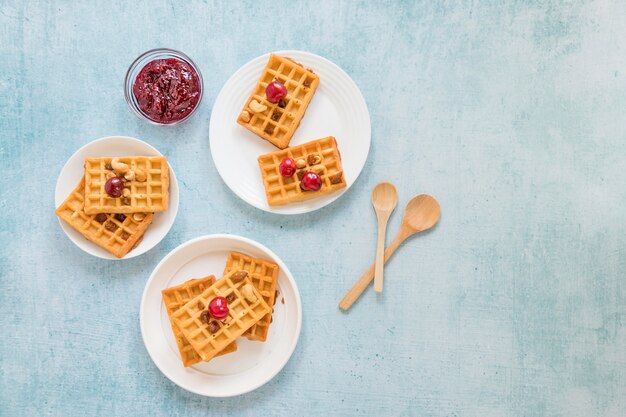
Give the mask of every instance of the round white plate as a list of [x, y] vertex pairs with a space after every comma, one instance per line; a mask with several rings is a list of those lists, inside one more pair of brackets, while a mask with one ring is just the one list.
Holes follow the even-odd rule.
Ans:
[[[242, 394], [258, 388], [273, 378], [285, 365], [294, 351], [300, 334], [302, 313], [300, 297], [294, 278], [284, 263], [271, 251], [261, 244], [246, 238], [234, 235], [221, 234], [203, 236], [184, 243], [168, 254], [153, 271], [144, 289], [140, 310], [140, 325], [144, 343], [151, 358], [164, 375], [177, 385], [193, 393], [213, 397], [224, 397]], [[162, 290], [188, 280], [213, 274], [219, 279], [222, 275], [229, 251], [235, 251], [270, 260], [278, 264], [280, 269], [277, 285], [279, 293], [274, 307], [273, 320], [265, 343], [250, 341], [241, 337], [237, 339], [237, 352], [214, 358], [209, 362], [202, 362], [187, 368], [183, 366], [161, 294]]]
[[[140, 156], [161, 156], [160, 152], [149, 144], [134, 138], [122, 136], [111, 136], [95, 140], [85, 145], [79, 149], [71, 156], [62, 169], [57, 181], [55, 192], [55, 207], [59, 206], [74, 189], [84, 174], [84, 160], [88, 157]], [[162, 240], [167, 234], [173, 224], [177, 214], [179, 199], [179, 193], [177, 180], [170, 162], [170, 175], [169, 206], [166, 212], [155, 213], [152, 224], [148, 227], [141, 242], [122, 259], [129, 259], [147, 252]], [[84, 237], [77, 231], [59, 219], [59, 223], [67, 236], [82, 250], [92, 255], [105, 259], [117, 260], [119, 259], [107, 251]]]
[[237, 124], [236, 120], [269, 58], [269, 54], [262, 55], [243, 65], [225, 84], [216, 99], [210, 121], [210, 144], [213, 160], [220, 175], [229, 188], [244, 201], [262, 210], [282, 214], [298, 214], [313, 211], [325, 206], [338, 198], [355, 182], [365, 163], [369, 152], [371, 137], [371, 128], [369, 114], [364, 98], [355, 83], [341, 68], [324, 58], [310, 53], [298, 51], [279, 51], [275, 53], [289, 57], [311, 69], [319, 75], [320, 83], [303, 118], [290, 143], [296, 145], [327, 136], [335, 136], [341, 153], [347, 187], [334, 193], [303, 202], [274, 207], [268, 205], [257, 159], [259, 155], [279, 150], [275, 146]]

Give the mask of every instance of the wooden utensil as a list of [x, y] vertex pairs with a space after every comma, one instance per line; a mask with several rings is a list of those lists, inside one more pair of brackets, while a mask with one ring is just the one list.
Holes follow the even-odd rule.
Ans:
[[389, 217], [394, 210], [397, 204], [397, 192], [395, 187], [390, 182], [382, 182], [376, 185], [372, 193], [372, 203], [376, 212], [378, 227], [377, 248], [375, 264], [375, 269], [374, 290], [378, 293], [382, 292], [383, 286], [384, 252], [386, 230]]
[[[396, 237], [387, 248], [384, 253], [384, 261], [386, 262], [396, 250], [406, 239], [414, 234], [427, 230], [434, 226], [440, 218], [440, 206], [434, 197], [422, 194], [414, 197], [407, 204], [401, 226]], [[344, 296], [338, 305], [342, 310], [346, 310], [350, 308], [372, 281], [374, 274], [375, 264], [372, 264], [369, 268]]]

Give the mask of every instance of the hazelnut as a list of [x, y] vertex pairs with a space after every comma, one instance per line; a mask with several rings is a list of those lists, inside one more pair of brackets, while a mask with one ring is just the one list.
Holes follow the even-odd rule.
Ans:
[[251, 284], [248, 283], [243, 286], [240, 291], [246, 300], [252, 303], [256, 302], [257, 298], [254, 292], [254, 289]]
[[249, 112], [245, 110], [241, 113], [240, 117], [243, 122], [247, 123], [251, 120], [251, 116]]
[[121, 213], [118, 213], [114, 215], [114, 218], [121, 223], [123, 223], [126, 218], [126, 215]]
[[96, 221], [102, 224], [103, 223], [108, 219], [107, 215], [103, 213], [100, 213], [96, 215], [95, 218]]
[[129, 232], [123, 231], [120, 236], [123, 240], [127, 240], [130, 236]]
[[208, 324], [208, 329], [211, 334], [217, 333], [219, 331], [220, 327], [219, 321], [213, 320]]
[[145, 213], [134, 213], [133, 215], [133, 219], [138, 222], [142, 221], [145, 217]]
[[113, 158], [111, 162], [111, 166], [116, 173], [118, 174], [122, 174], [126, 173], [129, 169], [128, 165], [119, 161], [119, 158], [115, 157], [117, 158]]
[[296, 167], [299, 169], [305, 168], [307, 164], [306, 165], [306, 161], [302, 158], [301, 158], [296, 161]]
[[280, 100], [278, 104], [278, 107], [283, 108], [285, 108], [287, 103], [286, 102], [284, 98]]
[[235, 295], [232, 293], [230, 294], [225, 297], [228, 303], [232, 303], [235, 299]]
[[133, 181], [135, 178], [135, 172], [134, 170], [130, 170], [124, 174], [125, 179], [128, 181]]
[[247, 277], [248, 273], [247, 271], [243, 271], [243, 270], [235, 273], [231, 278], [232, 282], [234, 283], [238, 283], [242, 281]]
[[249, 105], [249, 107], [253, 113], [259, 113], [264, 111], [267, 110], [267, 106], [258, 102], [257, 100], [252, 100]]
[[141, 182], [142, 182], [146, 181], [147, 177], [146, 171], [140, 168], [136, 168], [134, 171], [135, 180]]
[[271, 135], [274, 131], [274, 127], [270, 125], [267, 125], [264, 130], [264, 132]]
[[109, 222], [105, 223], [105, 227], [107, 230], [112, 232], [118, 229], [118, 227], [114, 222], [108, 221]]

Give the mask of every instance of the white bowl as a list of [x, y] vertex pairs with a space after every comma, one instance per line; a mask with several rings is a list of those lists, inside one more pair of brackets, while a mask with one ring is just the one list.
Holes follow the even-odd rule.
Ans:
[[[99, 157], [132, 156], [138, 155], [145, 156], [161, 156], [160, 152], [149, 144], [138, 139], [122, 136], [111, 136], [95, 140], [85, 145], [79, 149], [71, 156], [62, 169], [58, 178], [55, 191], [55, 207], [59, 206], [75, 188], [84, 173], [84, 160], [88, 157]], [[155, 213], [152, 224], [148, 228], [140, 244], [121, 259], [128, 259], [141, 255], [155, 246], [166, 236], [174, 222], [178, 211], [179, 197], [178, 183], [173, 169], [170, 162], [170, 182], [168, 211]], [[61, 219], [58, 220], [64, 232], [77, 246], [87, 253], [105, 259], [120, 260], [109, 252], [87, 239]]]
[[[177, 385], [193, 393], [213, 397], [225, 397], [239, 395], [253, 390], [265, 384], [280, 372], [291, 356], [297, 344], [301, 329], [302, 315], [301, 301], [295, 280], [285, 264], [271, 250], [252, 240], [234, 235], [221, 234], [204, 236], [186, 242], [169, 253], [154, 269], [144, 289], [140, 310], [140, 326], [144, 343], [151, 358], [164, 375]], [[237, 352], [214, 358], [209, 362], [202, 362], [187, 368], [183, 366], [161, 294], [162, 290], [188, 280], [213, 274], [219, 279], [222, 275], [229, 251], [235, 251], [270, 260], [278, 264], [280, 269], [277, 286], [279, 293], [274, 308], [273, 319], [266, 342], [250, 341], [241, 337], [237, 339]]]

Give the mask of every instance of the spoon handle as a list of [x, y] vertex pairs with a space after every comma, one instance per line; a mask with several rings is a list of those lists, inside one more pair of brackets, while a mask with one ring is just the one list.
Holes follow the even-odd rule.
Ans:
[[[339, 307], [343, 310], [348, 310], [360, 296], [369, 285], [374, 277], [375, 264], [373, 263], [368, 269], [348, 291], [339, 303]], [[384, 263], [388, 260], [400, 245], [408, 236], [408, 234], [402, 232], [402, 229], [384, 252]]]
[[387, 217], [379, 219], [378, 223], [377, 249], [376, 253], [375, 266], [374, 289], [376, 293], [381, 293], [383, 289], [383, 282], [384, 260], [384, 247], [387, 223]]

